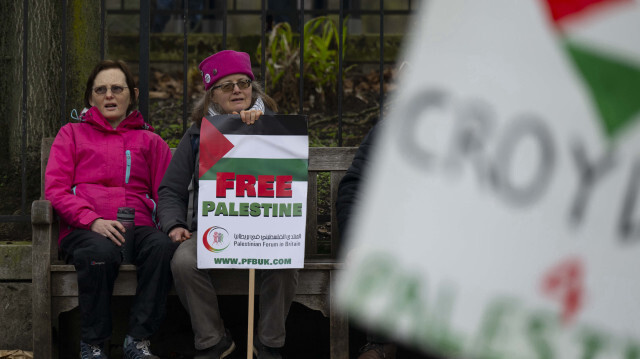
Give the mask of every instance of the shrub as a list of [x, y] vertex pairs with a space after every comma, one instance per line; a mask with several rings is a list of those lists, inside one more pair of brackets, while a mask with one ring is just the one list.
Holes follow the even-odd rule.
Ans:
[[[338, 78], [339, 62], [338, 54], [339, 44], [339, 34], [337, 25], [327, 17], [320, 17], [309, 20], [304, 26], [303, 51], [304, 80], [305, 88], [318, 96], [320, 107], [336, 95], [336, 86]], [[269, 36], [266, 51], [266, 76], [265, 87], [285, 113], [297, 112], [300, 102], [298, 84], [300, 73], [300, 62], [299, 58], [300, 40], [299, 34], [295, 34], [288, 23], [279, 23], [273, 29]], [[347, 30], [345, 21], [343, 25], [342, 37], [343, 41], [342, 58], [344, 58]], [[257, 50], [257, 58], [261, 60], [262, 43]], [[342, 72], [348, 72], [347, 68]]]

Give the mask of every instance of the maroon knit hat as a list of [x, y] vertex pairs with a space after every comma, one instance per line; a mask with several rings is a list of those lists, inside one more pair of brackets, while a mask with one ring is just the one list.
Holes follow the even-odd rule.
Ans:
[[255, 80], [251, 67], [250, 57], [248, 53], [242, 52], [238, 52], [231, 50], [223, 50], [208, 57], [200, 63], [199, 68], [201, 72], [206, 91], [219, 79], [232, 74], [246, 74], [251, 80]]

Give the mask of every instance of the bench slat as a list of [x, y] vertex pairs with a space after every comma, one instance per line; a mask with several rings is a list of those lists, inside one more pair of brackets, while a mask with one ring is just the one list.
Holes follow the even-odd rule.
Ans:
[[323, 171], [346, 170], [348, 169], [352, 161], [357, 150], [357, 147], [309, 147], [309, 171]]
[[[248, 270], [229, 270], [215, 269], [211, 271], [211, 276], [215, 284], [217, 294], [222, 295], [244, 295], [248, 294]], [[305, 295], [316, 295], [327, 294], [327, 289], [329, 285], [329, 271], [325, 269], [306, 269], [300, 271], [298, 288], [296, 294]], [[59, 297], [78, 296], [77, 277], [75, 271], [64, 270], [51, 272], [51, 279], [56, 285], [51, 288], [52, 296]], [[119, 296], [131, 296], [135, 294], [137, 282], [136, 273], [134, 269], [120, 272], [114, 288], [114, 295]], [[259, 273], [256, 277], [256, 288], [259, 288], [260, 278]]]

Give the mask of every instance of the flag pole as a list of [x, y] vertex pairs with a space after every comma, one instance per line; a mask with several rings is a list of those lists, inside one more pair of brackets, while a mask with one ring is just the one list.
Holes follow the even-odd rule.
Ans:
[[248, 304], [248, 317], [247, 350], [247, 359], [253, 359], [253, 337], [254, 309], [255, 287], [255, 269], [251, 268], [249, 271], [249, 281]]

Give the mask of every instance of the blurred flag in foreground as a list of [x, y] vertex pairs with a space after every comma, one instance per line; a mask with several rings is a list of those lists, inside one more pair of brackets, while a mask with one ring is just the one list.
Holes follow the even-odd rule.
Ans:
[[636, 0], [425, 0], [404, 54], [410, 69], [401, 76], [384, 132], [378, 139], [357, 215], [348, 237], [344, 271], [338, 282], [339, 302], [352, 318], [421, 350], [468, 358], [640, 358], [640, 74], [640, 2]]

